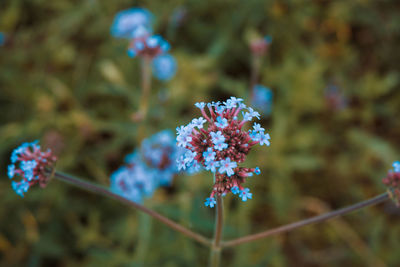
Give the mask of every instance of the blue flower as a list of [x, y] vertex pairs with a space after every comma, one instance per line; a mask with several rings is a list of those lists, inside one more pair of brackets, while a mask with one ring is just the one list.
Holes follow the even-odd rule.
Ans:
[[111, 33], [114, 37], [121, 38], [130, 38], [137, 37], [149, 34], [151, 34], [152, 30], [152, 26], [153, 16], [147, 9], [141, 8], [132, 8], [130, 9], [124, 10], [117, 13], [112, 24], [111, 29]]
[[238, 186], [235, 186], [231, 188], [231, 192], [236, 195], [236, 193], [237, 195], [240, 191]]
[[195, 106], [199, 108], [200, 109], [204, 109], [205, 105], [205, 103], [203, 102], [197, 102], [199, 103], [195, 103]]
[[394, 172], [400, 172], [400, 161], [395, 161], [397, 162], [394, 162], [392, 166], [393, 166]]
[[253, 128], [255, 132], [264, 132], [265, 130], [266, 129], [262, 128], [260, 124], [256, 123], [254, 123]]
[[216, 144], [215, 143], [214, 147], [216, 150], [221, 151], [227, 148], [228, 148], [228, 144], [221, 142], [220, 142]]
[[14, 164], [10, 164], [8, 167], [8, 176], [11, 180], [14, 176], [15, 174], [15, 166]]
[[204, 124], [207, 121], [202, 117], [198, 117], [200, 118], [196, 118], [192, 120], [192, 123], [193, 127], [197, 127], [198, 129], [202, 129]]
[[270, 140], [270, 136], [267, 132], [267, 134], [261, 133], [259, 135], [259, 143], [260, 145], [264, 145], [265, 144], [267, 146], [271, 145], [270, 144], [269, 138]]
[[220, 162], [216, 161], [207, 161], [205, 162], [206, 170], [212, 171], [211, 172], [215, 173], [217, 168], [221, 166]]
[[233, 175], [234, 173], [233, 169], [237, 167], [237, 163], [236, 162], [232, 162], [230, 158], [226, 158], [225, 160], [221, 160], [220, 163], [219, 173], [221, 174], [226, 173], [229, 177]]
[[189, 150], [187, 152], [186, 150], [185, 156], [184, 154], [186, 163], [187, 164], [191, 163], [194, 159], [197, 153]]
[[13, 189], [19, 196], [24, 197], [24, 193], [26, 193], [30, 186], [28, 181], [22, 180], [23, 181], [19, 182], [12, 181], [12, 187]]
[[215, 159], [216, 154], [213, 150], [213, 149], [209, 147], [207, 150], [208, 151], [203, 152], [203, 156], [205, 161], [207, 162], [212, 161]]
[[225, 141], [225, 137], [223, 136], [221, 131], [216, 131], [218, 132], [210, 132], [210, 133], [212, 140], [213, 144], [216, 145], [220, 143], [226, 142]]
[[228, 122], [226, 118], [221, 118], [223, 117], [218, 116], [216, 120], [216, 121], [215, 125], [220, 128], [226, 128], [228, 126]]
[[153, 59], [152, 65], [153, 75], [158, 79], [162, 81], [167, 81], [171, 79], [175, 74], [177, 69], [177, 65], [176, 61], [172, 55], [168, 54], [162, 54]]
[[254, 171], [255, 174], [257, 175], [261, 174], [261, 171], [259, 167], [256, 167]]
[[210, 206], [208, 207], [212, 208], [216, 205], [216, 201], [214, 197], [209, 197], [211, 198], [207, 198], [205, 202], [205, 206]]
[[248, 188], [244, 188], [244, 189], [240, 191], [239, 196], [244, 202], [248, 200], [246, 199], [252, 199], [252, 193], [248, 192], [251, 190]]
[[251, 121], [255, 116], [258, 119], [260, 119], [260, 115], [259, 112], [255, 111], [250, 107], [248, 107], [248, 113], [247, 111], [244, 115], [243, 113], [244, 119], [246, 121]]

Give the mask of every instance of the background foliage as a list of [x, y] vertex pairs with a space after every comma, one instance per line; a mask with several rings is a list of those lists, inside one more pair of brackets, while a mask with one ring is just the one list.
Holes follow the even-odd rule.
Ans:
[[[192, 117], [200, 115], [193, 104], [199, 101], [223, 100], [232, 95], [247, 99], [250, 70], [249, 33], [272, 35], [273, 41], [261, 72], [261, 83], [274, 89], [274, 105], [272, 114], [260, 123], [271, 133], [272, 145], [268, 148], [257, 148], [248, 159], [248, 166], [259, 165], [263, 173], [247, 183], [255, 198], [245, 204], [227, 197], [227, 223], [225, 238], [232, 238], [297, 220], [333, 208], [337, 208], [376, 195], [384, 190], [381, 180], [393, 161], [399, 159], [400, 111], [399, 75], [400, 7], [396, 0], [315, 1], [255, 0], [174, 1], [26, 0], [9, 0], [0, 2], [0, 28], [7, 36], [6, 44], [0, 48], [0, 156], [1, 166], [0, 195], [0, 266], [205, 266], [209, 250], [152, 220], [111, 200], [103, 199], [55, 181], [44, 190], [35, 187], [22, 199], [14, 193], [5, 174], [11, 150], [24, 141], [39, 139], [59, 156], [57, 168], [108, 185], [110, 173], [122, 163], [124, 155], [137, 146], [137, 124], [131, 120], [132, 113], [137, 110], [140, 93], [140, 62], [125, 55], [127, 42], [110, 37], [109, 28], [116, 12], [134, 6], [147, 7], [156, 17], [156, 32], [162, 34], [172, 45], [172, 53], [178, 60], [178, 75], [168, 83], [153, 82], [150, 119], [145, 122], [146, 135], [187, 123]], [[224, 266], [394, 266], [399, 263], [400, 212], [392, 204], [386, 203], [331, 222], [299, 229], [293, 232], [223, 251]], [[210, 237], [213, 227], [213, 211], [202, 205], [211, 187], [210, 173], [202, 173], [192, 177], [178, 176], [171, 188], [159, 190], [146, 205]], [[325, 88], [332, 84], [338, 86], [347, 100], [344, 108], [331, 108], [326, 101]], [[171, 15], [178, 10], [185, 11], [184, 19], [177, 25], [171, 22]]]

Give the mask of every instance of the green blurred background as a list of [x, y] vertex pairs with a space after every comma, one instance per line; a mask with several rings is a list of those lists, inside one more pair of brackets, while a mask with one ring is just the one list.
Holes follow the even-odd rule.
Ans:
[[[400, 42], [400, 5], [396, 0], [312, 1], [269, 1], [241, 0], [173, 1], [27, 0], [9, 0], [0, 2], [0, 30], [7, 35], [6, 44], [0, 48], [0, 159], [1, 163], [0, 198], [0, 266], [206, 266], [209, 250], [155, 221], [114, 201], [98, 197], [57, 181], [50, 183], [46, 189], [32, 188], [23, 199], [13, 192], [5, 172], [12, 149], [22, 142], [38, 139], [58, 155], [58, 169], [108, 186], [109, 174], [122, 164], [124, 156], [137, 146], [137, 124], [131, 120], [132, 113], [137, 110], [140, 96], [140, 63], [126, 55], [127, 42], [111, 38], [109, 28], [116, 12], [137, 5], [149, 9], [156, 17], [155, 32], [163, 35], [172, 45], [172, 53], [178, 61], [178, 73], [169, 83], [153, 82], [150, 118], [143, 125], [148, 136], [166, 128], [174, 129], [200, 115], [193, 104], [199, 101], [223, 100], [232, 95], [247, 99], [251, 65], [248, 38], [253, 33], [272, 36], [273, 40], [261, 70], [261, 84], [271, 87], [274, 93], [273, 113], [260, 122], [271, 134], [272, 146], [255, 148], [247, 160], [247, 166], [259, 166], [263, 172], [246, 183], [253, 193], [253, 200], [244, 203], [227, 196], [225, 238], [234, 238], [294, 221], [371, 197], [384, 191], [381, 181], [394, 160], [399, 160], [400, 134], [399, 52]], [[400, 211], [390, 202], [325, 223], [302, 228], [289, 233], [223, 251], [223, 266], [397, 266], [400, 262]], [[178, 176], [171, 188], [159, 189], [146, 205], [179, 222], [208, 236], [213, 234], [214, 211], [202, 205], [211, 188], [210, 174], [205, 172], [192, 176]], [[331, 107], [326, 98], [326, 88], [333, 84], [338, 87], [347, 104], [342, 107]], [[171, 16], [179, 10], [186, 14], [179, 24], [172, 23]]]

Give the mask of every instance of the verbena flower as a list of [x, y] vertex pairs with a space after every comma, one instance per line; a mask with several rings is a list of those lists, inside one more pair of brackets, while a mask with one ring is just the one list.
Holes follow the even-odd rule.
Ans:
[[143, 35], [145, 36], [140, 36], [132, 39], [129, 47], [127, 52], [130, 57], [141, 57], [145, 56], [148, 57], [153, 58], [169, 51], [170, 47], [169, 43], [165, 40], [159, 35]]
[[[180, 170], [176, 164], [176, 159], [183, 156], [187, 151], [176, 146], [175, 139], [172, 131], [168, 130], [164, 130], [144, 140], [139, 148], [135, 149], [133, 153], [129, 154], [125, 157], [125, 165], [121, 167], [111, 175], [111, 190], [135, 202], [143, 202], [144, 199], [151, 197], [156, 189], [161, 186], [171, 186], [174, 177]], [[199, 170], [194, 166], [187, 167], [185, 162], [185, 172], [193, 173]], [[190, 157], [190, 155], [185, 156]]]
[[395, 202], [397, 206], [400, 206], [400, 161], [397, 161], [393, 163], [393, 170], [390, 170], [385, 178], [383, 178], [382, 182], [387, 188], [389, 195], [394, 202]]
[[[248, 168], [238, 166], [245, 161], [247, 155], [253, 146], [257, 144], [269, 146], [270, 135], [258, 124], [254, 123], [253, 128], [247, 131], [243, 129], [244, 124], [250, 121], [254, 118], [259, 118], [259, 113], [244, 104], [242, 99], [232, 97], [223, 103], [217, 102], [207, 103], [201, 102], [194, 105], [200, 109], [203, 116], [194, 120], [185, 126], [181, 126], [177, 128], [177, 145], [184, 148], [188, 151], [177, 160], [178, 165], [180, 169], [184, 169], [194, 164], [196, 164], [214, 173], [215, 179], [211, 194], [205, 203], [206, 206], [213, 207], [215, 203], [215, 194], [224, 195], [230, 192], [237, 194], [244, 201], [253, 197], [248, 188], [242, 186], [246, 179], [254, 174], [260, 174], [260, 168]], [[208, 122], [207, 127], [204, 127], [204, 122]], [[239, 119], [240, 114], [242, 115], [242, 119]], [[200, 125], [199, 120], [203, 122]]]
[[8, 177], [12, 179], [17, 177], [22, 178], [18, 181], [12, 181], [12, 187], [17, 194], [23, 197], [30, 187], [34, 185], [39, 184], [42, 188], [46, 186], [48, 182], [51, 171], [56, 161], [56, 157], [52, 153], [50, 149], [45, 152], [42, 151], [37, 141], [29, 143], [24, 143], [13, 151], [11, 155], [11, 163], [8, 167]]
[[260, 38], [252, 40], [250, 44], [250, 48], [252, 52], [255, 56], [262, 56], [268, 51], [269, 45], [270, 45], [272, 41], [272, 37], [270, 36], [265, 36], [264, 38]]
[[154, 58], [152, 64], [153, 75], [158, 79], [162, 81], [166, 81], [171, 79], [175, 74], [177, 69], [177, 65], [175, 60], [174, 57], [169, 54], [163, 54]]
[[259, 110], [260, 110], [263, 115], [268, 115], [270, 114], [272, 110], [272, 106], [273, 94], [272, 90], [267, 87], [258, 84], [254, 86], [253, 91], [251, 102], [253, 107]]
[[152, 32], [153, 15], [147, 9], [141, 8], [129, 8], [131, 9], [124, 10], [117, 13], [112, 24], [111, 29], [111, 33], [114, 37], [121, 38], [127, 38], [129, 39], [151, 34]]

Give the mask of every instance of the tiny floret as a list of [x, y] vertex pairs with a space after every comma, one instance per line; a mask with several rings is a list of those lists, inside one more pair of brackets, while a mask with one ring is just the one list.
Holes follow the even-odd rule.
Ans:
[[205, 202], [205, 206], [210, 206], [208, 207], [213, 208], [215, 206], [216, 202], [215, 198], [211, 197], [209, 198], [207, 198]]
[[248, 188], [244, 188], [244, 189], [240, 191], [239, 196], [242, 200], [244, 202], [248, 200], [246, 199], [252, 199], [252, 193], [250, 193], [250, 189]]

